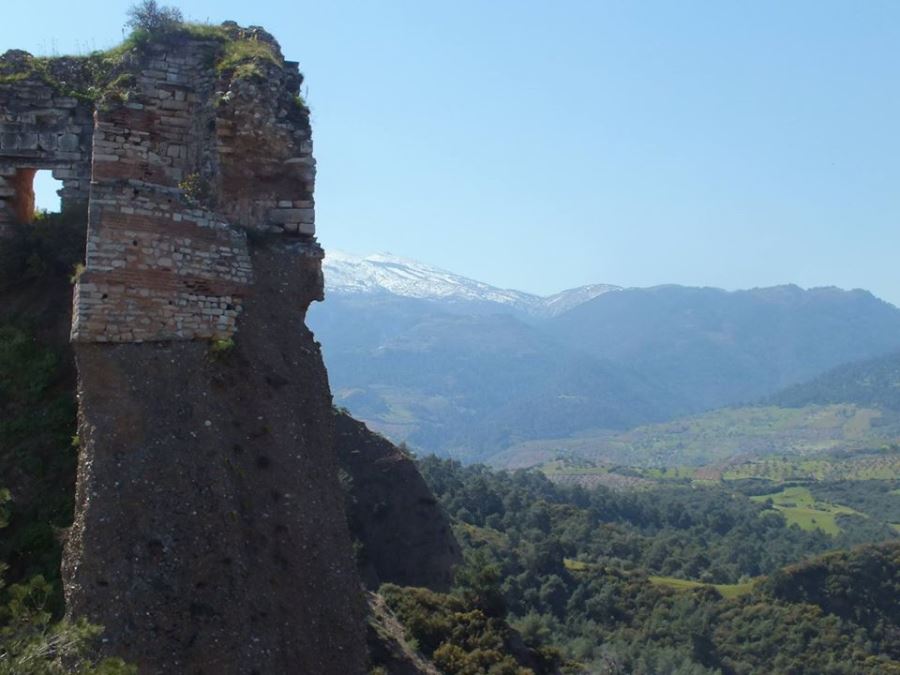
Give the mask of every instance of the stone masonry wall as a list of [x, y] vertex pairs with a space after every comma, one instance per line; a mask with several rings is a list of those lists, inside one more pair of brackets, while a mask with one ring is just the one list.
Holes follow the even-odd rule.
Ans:
[[[0, 57], [0, 236], [12, 222], [30, 221], [34, 208], [34, 199], [31, 183], [35, 170], [48, 169], [63, 184], [60, 192], [63, 209], [86, 204], [90, 194], [91, 147], [93, 128], [93, 104], [64, 93], [31, 68], [29, 54], [19, 51], [10, 51]], [[54, 67], [61, 69], [71, 68], [73, 62], [60, 58]]]
[[150, 47], [128, 91], [96, 110], [93, 140], [93, 181], [88, 227], [86, 269], [75, 289], [73, 335], [74, 341], [120, 342], [231, 337], [237, 329], [237, 320], [253, 280], [247, 249], [248, 230], [294, 238], [302, 255], [321, 258], [322, 252], [315, 240], [313, 189], [315, 170], [307, 109], [297, 97], [301, 79], [297, 63], [283, 62], [275, 39], [260, 30], [235, 28], [239, 38], [267, 41], [278, 61], [257, 63], [252, 78], [212, 69], [220, 44], [197, 39]]
[[[85, 269], [75, 287], [72, 339], [79, 342], [130, 342], [231, 337], [253, 280], [247, 248], [247, 231], [286, 236], [303, 256], [323, 257], [315, 239], [314, 185], [315, 171], [308, 111], [298, 94], [302, 79], [297, 63], [284, 61], [276, 41], [262, 29], [225, 24], [231, 39], [263, 43], [272, 56], [255, 61], [250, 70], [215, 68], [225, 48], [221, 40], [189, 36], [145, 44], [128, 56], [103, 83], [90, 82], [84, 59], [38, 60], [23, 52], [9, 52], [0, 59], [0, 237], [12, 222], [30, 222], [34, 200], [31, 184], [35, 169], [50, 169], [63, 183], [63, 208], [89, 201]], [[65, 94], [68, 89], [51, 78], [55, 69], [82, 91], [93, 91], [97, 102]]]
[[85, 271], [76, 285], [72, 336], [75, 341], [120, 342], [228, 337], [236, 331], [237, 319], [253, 278], [245, 232], [229, 224], [179, 187], [209, 164], [210, 130], [213, 124], [212, 94], [216, 76], [209, 66], [218, 46], [214, 43], [191, 40], [178, 49], [158, 48], [149, 54], [123, 101], [97, 109], [93, 145], [93, 184], [90, 204]]
[[100, 225], [91, 229], [87, 245], [87, 266], [78, 283], [74, 301], [73, 339], [77, 341], [124, 342], [169, 339], [227, 337], [235, 332], [237, 316], [253, 278], [245, 233], [216, 220], [203, 210], [161, 209], [150, 199], [133, 199], [124, 203], [115, 191], [105, 198], [95, 194], [92, 200], [90, 221]]

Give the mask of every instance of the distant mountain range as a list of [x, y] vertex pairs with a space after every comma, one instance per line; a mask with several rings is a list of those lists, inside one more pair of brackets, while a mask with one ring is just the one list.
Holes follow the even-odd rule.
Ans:
[[401, 297], [434, 300], [450, 303], [463, 303], [470, 310], [477, 304], [497, 305], [535, 316], [555, 316], [605, 293], [621, 290], [620, 287], [604, 284], [595, 284], [576, 288], [545, 297], [514, 290], [502, 289], [435, 267], [416, 261], [382, 253], [362, 257], [350, 255], [339, 251], [329, 251], [323, 265], [328, 291], [342, 294], [372, 294], [387, 293]]
[[536, 439], [576, 437], [646, 425], [725, 406], [757, 401], [845, 363], [900, 351], [900, 310], [865, 291], [788, 286], [728, 292], [719, 289], [672, 286], [627, 289], [600, 283], [545, 297], [499, 288], [417, 262], [386, 255], [361, 258], [332, 252], [325, 259], [326, 301], [310, 308], [309, 323], [323, 344], [336, 402], [380, 431], [419, 450], [447, 453], [466, 459], [483, 459]]
[[586, 353], [630, 367], [667, 388], [693, 412], [733, 404], [753, 402], [783, 388], [811, 378], [839, 364], [878, 355], [900, 348], [900, 310], [863, 290], [847, 291], [832, 287], [805, 289], [790, 285], [730, 292], [714, 288], [694, 288], [671, 285], [628, 289], [578, 305], [547, 326], [548, 332], [563, 342]]

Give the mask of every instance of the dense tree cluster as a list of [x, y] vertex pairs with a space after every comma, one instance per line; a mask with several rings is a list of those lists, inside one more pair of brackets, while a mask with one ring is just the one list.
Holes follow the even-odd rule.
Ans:
[[[626, 493], [559, 487], [536, 472], [501, 473], [428, 457], [420, 465], [440, 500], [457, 522], [456, 529], [469, 561], [458, 591], [471, 593], [473, 570], [488, 568], [498, 576], [491, 604], [507, 613], [529, 646], [559, 644], [569, 657], [600, 673], [900, 673], [893, 644], [898, 628], [897, 611], [887, 607], [897, 596], [896, 576], [900, 571], [900, 544], [865, 547], [789, 567], [784, 566], [843, 544], [840, 538], [787, 526], [782, 515], [734, 490], [718, 486], [695, 488], [686, 485]], [[744, 586], [678, 588], [675, 578], [724, 584], [745, 581]], [[860, 589], [855, 612], [843, 607], [838, 588]], [[793, 596], [787, 592], [795, 579], [807, 579]], [[748, 578], [770, 574], [768, 580], [749, 583]], [[873, 593], [884, 599], [881, 605], [867, 601]], [[861, 609], [870, 605], [878, 616], [874, 619]], [[669, 586], [650, 576], [669, 577]]]
[[503, 553], [505, 572], [531, 571], [538, 573], [561, 573], [564, 557], [624, 569], [645, 569], [654, 574], [719, 583], [735, 583], [744, 578], [759, 576], [813, 554], [837, 547], [833, 538], [819, 531], [809, 532], [786, 525], [783, 515], [751, 501], [742, 494], [716, 486], [671, 485], [645, 491], [615, 492], [602, 488], [591, 490], [556, 485], [538, 472], [496, 473], [482, 466], [465, 466], [431, 457], [421, 461], [422, 470], [450, 515], [459, 519], [461, 537], [479, 543], [503, 540], [502, 546], [492, 546], [497, 553]]
[[865, 628], [868, 639], [874, 642], [878, 651], [895, 659], [900, 659], [900, 545], [887, 546], [865, 546], [849, 551], [837, 551], [779, 571], [772, 575], [766, 585], [766, 590], [780, 600], [817, 606], [824, 612]]
[[[60, 551], [59, 531], [70, 523], [72, 517], [76, 450], [73, 446], [73, 434], [75, 429], [74, 368], [68, 356], [38, 339], [35, 330], [25, 326], [0, 322], [0, 468], [6, 487], [12, 491], [9, 527], [0, 540], [0, 559], [8, 564], [14, 582], [40, 573], [58, 588]], [[61, 596], [58, 591], [54, 596], [58, 602]]]
[[842, 504], [873, 517], [878, 521], [890, 523], [900, 523], [900, 499], [896, 498], [899, 479], [891, 480], [871, 480], [865, 481], [865, 489], [859, 489], [859, 481], [850, 481], [814, 482], [808, 486], [815, 497], [823, 501]]

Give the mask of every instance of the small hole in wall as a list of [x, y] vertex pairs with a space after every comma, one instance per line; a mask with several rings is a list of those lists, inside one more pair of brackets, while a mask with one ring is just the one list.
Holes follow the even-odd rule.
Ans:
[[136, 239], [132, 241], [133, 246], [138, 246], [138, 242]]
[[140, 191], [137, 189], [133, 189], [133, 197], [136, 198], [140, 196]]
[[34, 197], [34, 209], [35, 213], [59, 213], [61, 210], [61, 199], [59, 193], [63, 186], [63, 182], [54, 178], [51, 171], [45, 170], [39, 170], [34, 175], [33, 183]]
[[105, 300], [106, 299], [108, 298], [108, 294], [104, 293], [103, 295], [102, 293], [101, 299]]
[[62, 182], [54, 179], [51, 172], [46, 170], [40, 171], [34, 168], [18, 168], [14, 175], [7, 179], [13, 191], [10, 202], [17, 221], [23, 224], [33, 223], [37, 217], [43, 214], [56, 213], [61, 212], [61, 199], [58, 191], [63, 187]]

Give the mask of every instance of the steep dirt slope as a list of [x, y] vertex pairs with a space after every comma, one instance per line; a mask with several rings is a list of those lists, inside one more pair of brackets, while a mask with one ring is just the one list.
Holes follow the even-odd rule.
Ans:
[[340, 464], [351, 480], [349, 514], [352, 533], [362, 545], [362, 568], [367, 584], [374, 588], [384, 582], [446, 590], [452, 581], [452, 568], [461, 561], [460, 549], [451, 531], [449, 521], [410, 457], [388, 441], [342, 411], [335, 411], [336, 447]]

